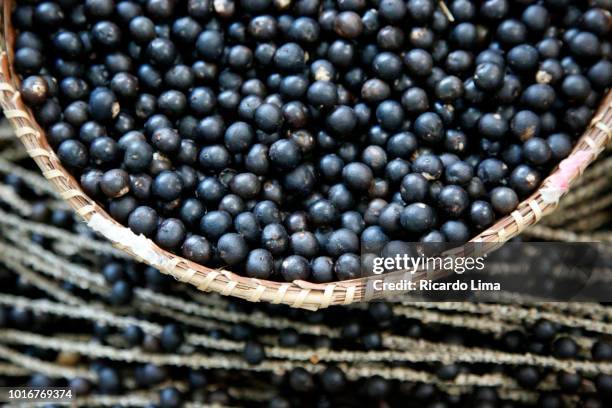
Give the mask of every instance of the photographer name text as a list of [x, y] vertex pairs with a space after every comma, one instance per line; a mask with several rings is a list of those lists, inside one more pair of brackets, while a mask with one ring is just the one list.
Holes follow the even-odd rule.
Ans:
[[486, 282], [479, 280], [460, 281], [458, 280], [451, 282], [438, 282], [431, 280], [424, 279], [416, 281], [407, 280], [391, 281], [385, 281], [382, 279], [373, 281], [373, 289], [377, 291], [463, 291], [471, 290], [474, 291], [500, 291], [501, 287], [500, 283], [494, 282]]

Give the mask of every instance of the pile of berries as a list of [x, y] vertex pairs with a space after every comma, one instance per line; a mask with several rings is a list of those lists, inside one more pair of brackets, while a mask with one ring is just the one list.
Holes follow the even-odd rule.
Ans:
[[226, 266], [243, 275], [264, 279], [326, 282], [360, 277], [360, 251], [383, 249], [397, 241], [464, 242], [512, 211], [533, 192], [554, 166], [569, 154], [577, 137], [584, 131], [612, 81], [611, 3], [604, 0], [574, 2], [567, 0], [445, 0], [189, 0], [58, 0], [18, 2], [13, 14], [16, 36], [13, 65], [23, 78], [21, 93], [59, 157], [90, 197], [101, 203], [116, 220], [154, 240], [160, 246], [206, 266]]

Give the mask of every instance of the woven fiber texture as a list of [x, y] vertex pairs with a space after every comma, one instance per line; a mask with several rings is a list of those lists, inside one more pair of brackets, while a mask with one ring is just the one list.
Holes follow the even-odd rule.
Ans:
[[612, 171], [612, 145], [608, 145], [607, 149], [593, 165], [587, 169], [583, 175], [575, 184], [572, 189], [560, 202], [556, 211], [541, 222], [525, 231], [524, 235], [534, 239], [571, 242], [612, 242], [612, 179], [610, 175]]
[[[121, 250], [151, 265], [181, 281], [191, 284], [203, 291], [212, 291], [245, 299], [255, 302], [263, 301], [313, 310], [339, 304], [345, 305], [364, 300], [370, 277], [325, 284], [315, 284], [303, 281], [284, 283], [247, 278], [222, 269], [211, 269], [165, 251], [143, 236], [137, 236], [127, 228], [113, 220], [106, 212], [83, 192], [78, 183], [64, 168], [46, 140], [44, 132], [33, 118], [32, 112], [22, 102], [19, 92], [19, 79], [11, 66], [14, 35], [10, 19], [13, 1], [4, 1], [0, 19], [0, 105], [14, 129], [17, 136], [40, 169], [43, 176], [49, 180], [59, 195], [95, 230], [103, 235]], [[545, 179], [538, 191], [520, 204], [514, 212], [471, 240], [481, 243], [483, 252], [489, 252], [520, 233], [528, 227], [538, 222], [558, 205], [559, 200], [590, 163], [595, 160], [612, 137], [612, 91], [606, 97], [588, 129], [577, 143], [571, 155], [560, 164], [549, 177]], [[395, 273], [374, 279], [392, 280], [396, 278]], [[418, 280], [426, 276], [417, 274], [413, 279]]]

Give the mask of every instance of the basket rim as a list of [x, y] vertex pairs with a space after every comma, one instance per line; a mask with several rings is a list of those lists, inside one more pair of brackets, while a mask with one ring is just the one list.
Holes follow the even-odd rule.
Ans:
[[[85, 194], [76, 180], [63, 166], [47, 141], [44, 130], [37, 124], [32, 112], [23, 102], [19, 93], [20, 81], [12, 66], [14, 32], [11, 22], [12, 0], [5, 0], [0, 14], [0, 104], [17, 137], [25, 147], [27, 152], [63, 199], [95, 230], [107, 239], [115, 246], [129, 255], [203, 291], [212, 291], [256, 302], [263, 301], [311, 310], [315, 310], [333, 305], [349, 304], [379, 297], [376, 293], [369, 293], [368, 283], [375, 280], [395, 280], [400, 272], [327, 283], [314, 283], [305, 281], [281, 282], [245, 277], [224, 269], [213, 269], [196, 263], [162, 249], [150, 239], [135, 234], [127, 227], [117, 222], [99, 205]], [[571, 185], [605, 148], [612, 136], [612, 89], [603, 99], [589, 126], [577, 142], [569, 156], [556, 166], [553, 170], [541, 183], [537, 191], [520, 203], [516, 210], [473, 238], [468, 242], [481, 244], [481, 251], [490, 252], [517, 235], [555, 209], [560, 198], [568, 192]], [[414, 281], [428, 276], [413, 276]]]

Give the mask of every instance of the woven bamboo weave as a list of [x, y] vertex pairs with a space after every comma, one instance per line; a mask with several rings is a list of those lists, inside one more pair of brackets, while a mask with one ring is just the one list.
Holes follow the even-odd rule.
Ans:
[[[181, 281], [191, 284], [203, 291], [212, 291], [256, 302], [262, 301], [313, 310], [341, 304], [345, 305], [365, 300], [368, 296], [366, 289], [373, 279], [395, 281], [398, 277], [398, 273], [323, 284], [317, 284], [304, 281], [295, 281], [291, 283], [277, 282], [244, 277], [223, 269], [212, 269], [187, 260], [162, 249], [150, 240], [142, 236], [137, 236], [126, 227], [113, 220], [106, 211], [84, 193], [78, 183], [63, 166], [47, 141], [43, 129], [37, 124], [31, 111], [22, 101], [19, 91], [20, 81], [12, 66], [14, 32], [10, 19], [13, 0], [5, 0], [0, 11], [0, 105], [22, 144], [60, 196], [95, 230], [102, 234], [116, 247], [137, 259], [149, 264]], [[480, 243], [480, 250], [488, 253], [536, 223], [556, 208], [559, 200], [590, 163], [603, 151], [612, 137], [612, 92], [608, 92], [587, 130], [578, 141], [570, 156], [561, 163], [543, 182], [538, 191], [522, 202], [515, 211], [475, 237], [470, 242]], [[427, 277], [423, 274], [412, 277], [417, 280]]]

